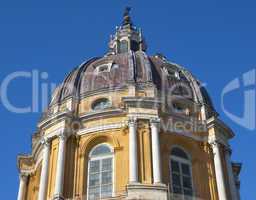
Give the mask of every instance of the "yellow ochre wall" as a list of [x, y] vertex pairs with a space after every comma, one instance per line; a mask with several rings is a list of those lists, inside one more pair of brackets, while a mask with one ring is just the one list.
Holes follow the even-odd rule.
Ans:
[[29, 176], [28, 181], [28, 187], [26, 195], [26, 199], [29, 200], [33, 200], [38, 198], [39, 186], [40, 180], [41, 168], [41, 164], [40, 164], [32, 175]]
[[217, 195], [217, 191], [214, 171], [213, 156], [207, 143], [199, 142], [184, 136], [170, 133], [165, 133], [161, 132], [160, 134], [162, 163], [163, 177], [163, 182], [168, 185], [170, 182], [170, 172], [169, 167], [170, 155], [171, 149], [175, 146], [181, 147], [183, 149], [190, 155], [191, 159], [192, 166], [193, 186], [195, 193], [196, 198], [216, 200], [218, 199]]
[[[77, 137], [73, 136], [67, 140], [64, 187], [64, 198], [84, 197], [86, 196], [87, 180], [87, 172], [88, 154], [95, 145], [102, 143], [108, 143], [114, 148], [114, 171], [115, 176], [114, 180], [115, 188], [115, 193], [121, 195], [125, 190], [128, 183], [129, 171], [129, 142], [128, 127], [102, 132], [96, 132], [92, 134], [88, 134]], [[179, 146], [186, 150], [191, 157], [192, 165], [193, 185], [196, 197], [203, 199], [219, 200], [218, 198], [214, 170], [213, 157], [211, 149], [207, 143], [196, 141], [185, 136], [169, 133], [160, 132], [160, 141], [162, 161], [162, 173], [163, 181], [166, 185], [170, 184], [169, 162], [171, 149], [175, 146]], [[137, 137], [138, 141], [138, 161], [139, 181], [144, 184], [152, 184], [153, 180], [152, 170], [151, 147], [151, 138], [149, 122], [145, 120], [139, 120], [138, 125]], [[58, 140], [56, 137], [52, 142], [50, 157], [48, 187], [47, 198], [53, 197], [54, 191], [57, 158], [58, 154]], [[29, 177], [28, 186], [28, 191], [26, 197], [27, 200], [37, 199], [41, 167], [39, 166], [35, 173]], [[223, 168], [225, 169], [226, 167], [224, 160], [223, 161]], [[226, 169], [224, 171], [226, 177]]]
[[[81, 135], [72, 136], [67, 140], [64, 185], [64, 197], [69, 199], [77, 197], [83, 198], [86, 196], [87, 180], [87, 171], [88, 155], [91, 149], [96, 145], [102, 143], [108, 143], [114, 148], [114, 176], [115, 194], [120, 195], [126, 191], [126, 185], [128, 184], [129, 172], [129, 141], [128, 126], [123, 128], [97, 132]], [[170, 184], [169, 164], [171, 148], [175, 145], [179, 146], [186, 150], [191, 157], [192, 165], [193, 185], [196, 197], [207, 200], [218, 200], [217, 190], [215, 176], [214, 172], [213, 155], [209, 144], [202, 142], [174, 133], [170, 133], [160, 132], [160, 142], [162, 162], [162, 173], [163, 181], [166, 185]], [[138, 167], [139, 181], [144, 184], [153, 184], [153, 179], [151, 150], [151, 140], [150, 125], [148, 120], [143, 120], [139, 119], [137, 132], [138, 152]], [[122, 97], [128, 95], [127, 91], [105, 95], [97, 95], [85, 98], [78, 104], [78, 113], [81, 115], [90, 112], [92, 102], [99, 98], [110, 97], [114, 107], [122, 107]], [[54, 194], [56, 168], [58, 153], [58, 138], [54, 138], [51, 143], [47, 197], [49, 200]], [[127, 115], [115, 116], [94, 119], [84, 122], [83, 126], [88, 128], [97, 126], [101, 124], [105, 125], [109, 124], [127, 122]], [[34, 175], [30, 176], [28, 184], [27, 200], [37, 199], [40, 177], [41, 168], [39, 166]], [[64, 126], [63, 122], [50, 127], [45, 131], [45, 135], [49, 134], [59, 128]], [[223, 159], [223, 169], [227, 168]], [[129, 113], [133, 111], [130, 107]], [[133, 112], [139, 112], [138, 109]], [[154, 115], [157, 113], [150, 113]], [[226, 176], [226, 170], [224, 170]]]

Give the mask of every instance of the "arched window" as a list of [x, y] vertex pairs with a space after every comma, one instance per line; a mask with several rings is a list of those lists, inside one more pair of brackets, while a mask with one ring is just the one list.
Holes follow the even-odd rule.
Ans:
[[128, 41], [126, 40], [122, 40], [119, 45], [119, 53], [124, 53], [128, 52]]
[[177, 197], [177, 199], [185, 200], [189, 199], [193, 196], [192, 177], [191, 162], [189, 156], [181, 149], [177, 147], [176, 147], [171, 150], [170, 166], [170, 172], [171, 178], [170, 176], [171, 184], [171, 190], [173, 194], [174, 198]]
[[88, 195], [87, 200], [95, 200], [110, 197], [112, 197], [113, 193], [113, 152], [111, 148], [106, 144], [102, 144], [98, 145], [92, 149], [89, 155], [88, 170], [88, 184], [87, 193]]
[[96, 111], [98, 110], [102, 110], [110, 107], [111, 105], [110, 101], [106, 98], [102, 98], [97, 100], [92, 104], [92, 109]]
[[140, 50], [139, 49], [139, 43], [137, 41], [131, 40], [131, 50], [136, 51]]

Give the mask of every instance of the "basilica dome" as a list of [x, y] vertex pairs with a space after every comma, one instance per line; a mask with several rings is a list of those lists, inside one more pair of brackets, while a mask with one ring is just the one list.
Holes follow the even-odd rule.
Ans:
[[231, 129], [219, 119], [207, 92], [198, 79], [183, 67], [170, 61], [160, 53], [153, 55], [147, 55], [147, 46], [141, 30], [135, 27], [132, 23], [128, 7], [125, 11], [123, 21], [109, 41], [107, 53], [100, 57], [92, 58], [84, 62], [70, 72], [61, 84], [59, 84], [53, 93], [49, 105], [37, 125], [37, 130], [32, 139], [32, 151], [30, 155], [18, 155], [18, 167], [20, 174], [20, 182], [18, 200], [62, 200], [66, 199], [85, 200], [129, 200], [133, 199], [162, 200], [206, 199], [213, 200], [239, 200], [239, 173], [242, 166], [238, 163], [234, 164], [230, 159], [231, 151], [229, 141], [234, 135]]
[[188, 70], [177, 64], [169, 61], [165, 56], [159, 53], [152, 55], [147, 55], [146, 50], [147, 46], [141, 31], [134, 26], [129, 18], [124, 20], [121, 26], [117, 29], [115, 35], [110, 37], [109, 48], [108, 52], [103, 57], [94, 57], [84, 62], [76, 68], [72, 70], [60, 85], [53, 92], [49, 107], [50, 108], [55, 105], [62, 104], [66, 99], [71, 98], [79, 100], [86, 96], [109, 91], [125, 89], [130, 85], [134, 85], [140, 90], [142, 90], [149, 86], [155, 87], [159, 99], [164, 91], [167, 95], [179, 95], [185, 97], [193, 103], [203, 105], [207, 108], [209, 117], [216, 114], [211, 100], [207, 92], [198, 79], [193, 76]]

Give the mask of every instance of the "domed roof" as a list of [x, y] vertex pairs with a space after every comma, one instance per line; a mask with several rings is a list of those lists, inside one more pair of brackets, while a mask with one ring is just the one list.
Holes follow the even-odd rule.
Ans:
[[80, 98], [85, 95], [101, 90], [105, 90], [123, 88], [129, 84], [134, 83], [142, 87], [153, 83], [158, 90], [169, 90], [174, 84], [178, 84], [188, 86], [191, 90], [193, 95], [192, 95], [191, 99], [198, 103], [203, 103], [212, 107], [212, 103], [208, 94], [204, 87], [202, 87], [200, 83], [190, 72], [174, 63], [168, 62], [162, 55], [148, 56], [144, 51], [128, 51], [130, 52], [113, 55], [109, 55], [99, 58], [93, 58], [83, 63], [77, 68], [71, 71], [69, 75], [64, 80], [55, 90], [51, 101], [51, 105], [58, 103], [60, 103], [67, 98], [71, 97]]
[[128, 84], [136, 84], [136, 87], [142, 88], [145, 86], [152, 85], [160, 91], [169, 91], [175, 85], [185, 86], [188, 91], [184, 91], [181, 86], [176, 92], [181, 93], [190, 92], [190, 99], [196, 103], [204, 104], [214, 110], [211, 100], [205, 88], [201, 86], [200, 82], [187, 70], [174, 63], [170, 62], [163, 56], [159, 54], [152, 56], [146, 55], [146, 44], [141, 32], [132, 25], [130, 17], [128, 17], [126, 12], [122, 25], [117, 30], [114, 36], [112, 36], [109, 45], [109, 51], [105, 56], [93, 58], [83, 63], [78, 67], [71, 71], [69, 75], [64, 80], [55, 90], [53, 93], [50, 105], [59, 104], [69, 97], [73, 97], [79, 99], [86, 95], [96, 92], [113, 90], [127, 87]]

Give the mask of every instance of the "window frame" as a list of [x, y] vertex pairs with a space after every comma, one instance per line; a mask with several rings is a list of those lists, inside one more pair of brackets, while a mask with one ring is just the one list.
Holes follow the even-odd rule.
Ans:
[[[129, 41], [127, 39], [123, 39], [119, 41], [118, 48], [118, 53], [122, 54], [125, 53], [129, 52]], [[121, 48], [122, 46], [122, 42], [124, 45], [124, 42], [127, 46], [126, 45], [127, 50], [126, 48], [124, 52], [123, 50], [125, 49]]]
[[[114, 149], [107, 143], [100, 143], [92, 148], [89, 153], [88, 157], [87, 168], [87, 186], [86, 190], [87, 192], [86, 199], [89, 200], [89, 189], [90, 171], [90, 165], [91, 161], [101, 160], [100, 161], [100, 163], [102, 163], [102, 160], [105, 159], [111, 158], [112, 160], [112, 193], [110, 197], [102, 197], [105, 198], [110, 198], [114, 197], [115, 191], [115, 178], [114, 180], [115, 174], [115, 169], [114, 162], [115, 164], [114, 155]], [[106, 145], [110, 150], [111, 151], [110, 154], [95, 156], [93, 156], [91, 155], [94, 150], [101, 145]], [[101, 191], [102, 185], [100, 181], [100, 193], [99, 191], [100, 196], [99, 199], [102, 199], [101, 195]], [[100, 166], [100, 176], [99, 180], [101, 181], [102, 173], [101, 168]], [[101, 166], [101, 164], [99, 165]]]
[[[183, 199], [181, 200], [186, 200], [186, 197], [184, 193], [183, 179], [183, 175], [182, 170], [181, 168], [182, 164], [188, 165], [189, 167], [190, 176], [191, 182], [191, 188], [192, 192], [191, 199], [193, 199], [195, 194], [193, 182], [192, 165], [191, 158], [190, 154], [186, 153], [188, 152], [181, 147], [175, 145], [171, 150], [169, 162], [170, 181], [170, 185], [172, 193], [172, 195], [181, 195], [179, 196]], [[182, 193], [174, 193], [173, 180], [173, 175], [171, 163], [172, 161], [177, 162], [179, 167], [179, 171], [180, 175], [179, 176], [181, 185], [181, 189]], [[188, 159], [183, 158], [173, 155], [172, 154], [172, 150], [174, 149], [177, 148], [181, 150], [187, 155]], [[185, 176], [187, 176], [186, 174]]]
[[[91, 103], [91, 110], [95, 112], [105, 110], [112, 107], [112, 103], [111, 100], [105, 97], [101, 97], [103, 98], [99, 98], [95, 100]], [[95, 105], [101, 102], [101, 101], [105, 101], [108, 102], [109, 106], [108, 106], [104, 108], [99, 109], [95, 109]]]
[[[109, 73], [111, 71], [112, 65], [114, 63], [110, 62], [108, 63], [101, 64], [97, 66], [96, 67], [94, 71], [96, 74], [105, 73]], [[106, 70], [101, 71], [100, 69], [103, 68], [106, 67]]]

